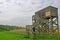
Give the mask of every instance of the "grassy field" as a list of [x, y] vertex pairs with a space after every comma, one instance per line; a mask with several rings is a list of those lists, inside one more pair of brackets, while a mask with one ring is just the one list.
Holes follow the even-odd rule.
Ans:
[[[12, 32], [0, 32], [0, 40], [27, 40], [27, 38], [26, 37], [25, 39], [26, 35], [14, 33]], [[32, 39], [30, 38], [28, 39], [28, 40]]]
[[[22, 34], [18, 34], [13, 32], [0, 32], [0, 40], [33, 40], [33, 38], [26, 38], [26, 35]], [[37, 36], [36, 39], [34, 37], [34, 40], [58, 40], [60, 39], [60, 36], [52, 36], [44, 35], [42, 36]]]

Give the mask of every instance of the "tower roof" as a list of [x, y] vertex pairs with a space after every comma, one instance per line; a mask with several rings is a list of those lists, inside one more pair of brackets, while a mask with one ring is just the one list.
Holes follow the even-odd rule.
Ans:
[[51, 6], [47, 6], [49, 7], [46, 7], [34, 13], [41, 12], [51, 9], [50, 8], [58, 9], [58, 8]]

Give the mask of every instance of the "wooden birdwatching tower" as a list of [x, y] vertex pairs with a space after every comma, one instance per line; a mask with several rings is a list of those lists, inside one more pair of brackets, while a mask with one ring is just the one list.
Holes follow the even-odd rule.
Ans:
[[37, 31], [41, 34], [47, 33], [50, 34], [54, 34], [56, 31], [57, 29], [59, 32], [58, 19], [58, 8], [51, 6], [49, 6], [45, 8], [34, 13], [36, 14], [32, 16], [32, 26], [36, 28], [36, 33]]

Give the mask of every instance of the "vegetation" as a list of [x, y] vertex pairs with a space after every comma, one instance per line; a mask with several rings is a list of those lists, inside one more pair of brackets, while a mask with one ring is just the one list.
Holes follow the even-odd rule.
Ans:
[[0, 25], [0, 32], [3, 31], [8, 31], [12, 30], [16, 28], [16, 26], [12, 26], [6, 25]]
[[25, 27], [17, 26], [16, 25], [16, 29], [25, 29]]
[[30, 38], [26, 38], [26, 35], [24, 34], [19, 34], [12, 32], [0, 32], [0, 40], [34, 40], [32, 39], [37, 40], [59, 40], [60, 38], [60, 36], [53, 36], [43, 35], [37, 36], [33, 38], [34, 37]]
[[[54, 36], [48, 35], [38, 35], [33, 37], [32, 35], [31, 38], [28, 38], [26, 32], [25, 28], [24, 27], [12, 26], [4, 25], [0, 25], [0, 40], [59, 40], [60, 39], [60, 35], [52, 35]], [[14, 29], [16, 30], [13, 30]], [[11, 31], [10, 32], [10, 30], [11, 30]], [[2, 32], [1, 33], [1, 31], [2, 31]]]
[[25, 35], [21, 34], [19, 34], [11, 32], [0, 32], [0, 40], [26, 40]]

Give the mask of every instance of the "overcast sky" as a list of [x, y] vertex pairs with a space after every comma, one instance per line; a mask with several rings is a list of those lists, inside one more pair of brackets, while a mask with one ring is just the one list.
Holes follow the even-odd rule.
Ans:
[[[34, 14], [36, 11], [41, 10], [43, 8], [47, 7], [47, 6], [51, 5], [56, 7], [59, 8], [59, 10], [58, 10], [59, 12], [58, 13], [60, 13], [60, 3], [59, 2], [60, 2], [60, 0], [0, 0], [0, 24], [4, 24], [4, 25], [16, 25], [16, 26], [25, 26], [26, 24], [32, 24], [32, 15], [34, 15]], [[59, 20], [60, 20], [60, 16], [59, 16]], [[60, 14], [59, 15], [60, 15]]]

